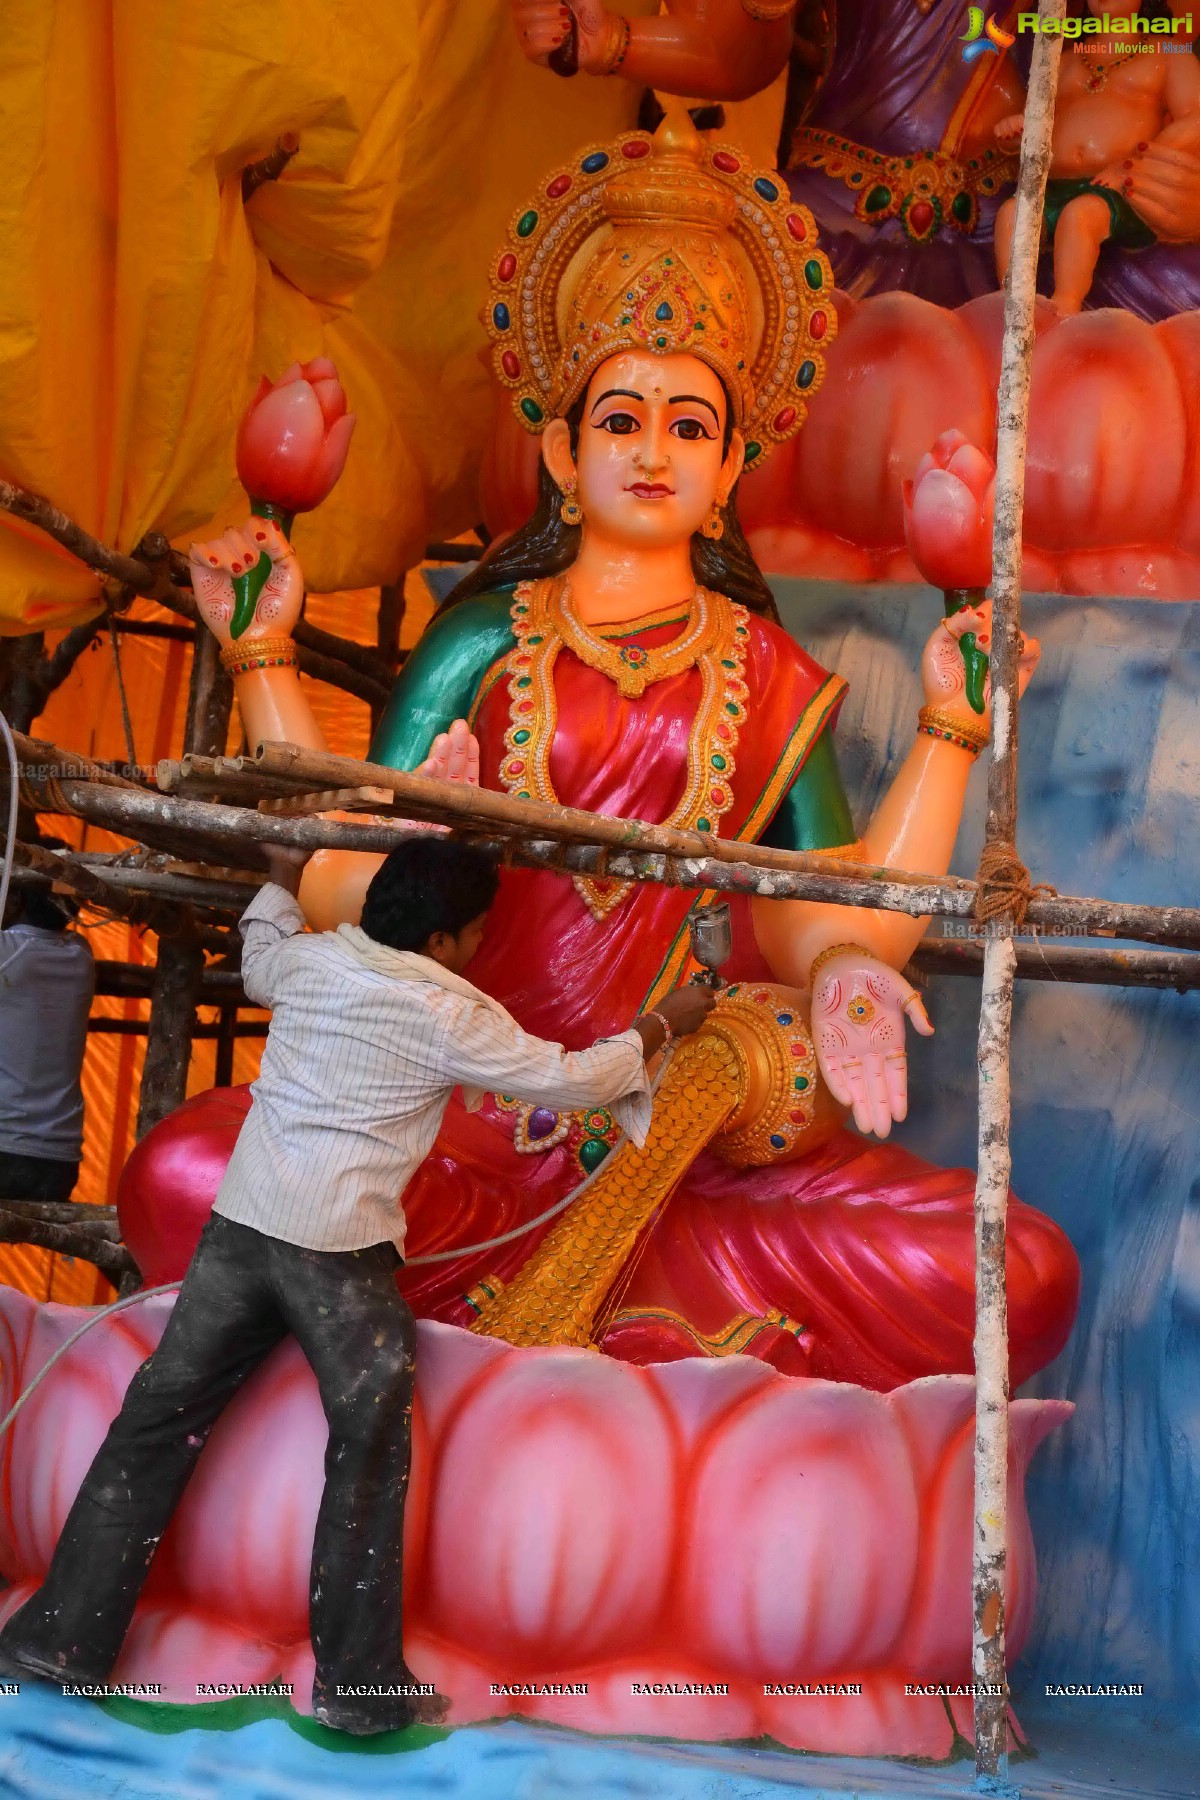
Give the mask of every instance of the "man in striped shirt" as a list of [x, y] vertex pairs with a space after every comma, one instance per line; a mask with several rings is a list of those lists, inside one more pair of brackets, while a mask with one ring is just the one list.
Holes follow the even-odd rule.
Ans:
[[404, 1246], [403, 1189], [432, 1146], [453, 1088], [461, 1086], [468, 1106], [493, 1089], [561, 1110], [606, 1104], [635, 1141], [644, 1139], [652, 1105], [644, 1061], [674, 1035], [696, 1030], [714, 1001], [707, 988], [678, 989], [623, 1033], [576, 1054], [525, 1033], [499, 1004], [463, 979], [497, 889], [496, 866], [482, 851], [446, 838], [411, 839], [387, 857], [369, 887], [360, 926], [309, 935], [296, 898], [303, 853], [269, 851], [272, 878], [243, 915], [243, 980], [249, 998], [274, 1010], [252, 1106], [158, 1349], [140, 1368], [71, 1508], [44, 1584], [0, 1631], [0, 1668], [62, 1682], [104, 1683], [115, 1663], [153, 1557], [215, 1420], [243, 1382], [284, 1337], [294, 1333], [314, 1371], [329, 1426], [325, 1487], [317, 1522], [310, 1581], [310, 1626], [315, 1656], [314, 1715], [333, 1728], [364, 1735], [442, 1717], [446, 1702], [419, 1685], [402, 1658], [401, 1545], [409, 1466], [414, 1339], [412, 1316], [394, 1283]]

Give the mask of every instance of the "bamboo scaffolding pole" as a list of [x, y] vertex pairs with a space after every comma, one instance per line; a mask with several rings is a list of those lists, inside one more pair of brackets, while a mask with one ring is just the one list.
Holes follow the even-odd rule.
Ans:
[[[1193, 952], [1146, 951], [1066, 945], [1042, 940], [1017, 942], [1015, 976], [1019, 980], [1052, 981], [1075, 984], [1170, 989], [1180, 993], [1200, 988], [1200, 954]], [[975, 977], [983, 971], [984, 939], [926, 938], [917, 948], [906, 971], [910, 979], [935, 974]]]
[[[489, 838], [505, 838], [504, 853], [512, 862], [675, 886], [899, 911], [912, 917], [972, 918], [979, 890], [976, 882], [841, 862], [820, 854], [795, 853], [717, 840], [572, 809], [546, 808], [543, 820], [531, 805], [485, 790], [405, 774], [333, 757], [347, 781], [368, 774], [372, 785], [390, 785], [408, 812]], [[249, 869], [262, 869], [264, 843], [385, 853], [411, 832], [412, 824], [396, 817], [352, 823], [318, 818], [292, 818], [138, 789], [121, 792], [66, 778], [45, 789], [37, 805], [46, 812], [65, 810], [147, 844], [165, 836], [177, 841], [190, 834], [215, 847], [206, 860], [241, 862]], [[1062, 935], [1119, 937], [1185, 948], [1200, 948], [1200, 910], [1058, 896], [1031, 901], [1027, 923]], [[525, 838], [524, 831], [552, 831], [554, 839]], [[330, 771], [323, 766], [317, 782], [327, 783]]]
[[[979, 1087], [978, 1166], [975, 1200], [976, 1304], [974, 1347], [976, 1390], [972, 1588], [975, 1764], [977, 1785], [1008, 1781], [1008, 1691], [1004, 1597], [1008, 1536], [1009, 1359], [1005, 1251], [1011, 1152], [1010, 1054], [1017, 917], [1011, 900], [990, 922], [984, 942], [978, 1042]], [[1023, 128], [1012, 251], [1006, 289], [998, 403], [992, 594], [992, 758], [989, 770], [986, 839], [981, 867], [998, 868], [1003, 858], [1016, 870], [1017, 791], [1022, 530], [1037, 270], [1062, 39], [1040, 30], [1035, 38]], [[1065, 0], [1040, 0], [1039, 22], [1062, 21]]]

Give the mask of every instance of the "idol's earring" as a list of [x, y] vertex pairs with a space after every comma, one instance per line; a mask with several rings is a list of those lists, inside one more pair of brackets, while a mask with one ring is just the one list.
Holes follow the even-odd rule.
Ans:
[[563, 485], [562, 492], [563, 496], [560, 511], [561, 520], [569, 526], [578, 526], [582, 524], [584, 515], [582, 506], [577, 497], [577, 478], [572, 474]]
[[725, 530], [725, 526], [719, 502], [714, 501], [711, 511], [701, 526], [702, 535], [712, 540], [718, 540], [722, 538]]

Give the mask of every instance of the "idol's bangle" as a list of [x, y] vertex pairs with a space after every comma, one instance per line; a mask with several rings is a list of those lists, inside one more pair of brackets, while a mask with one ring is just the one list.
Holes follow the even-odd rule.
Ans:
[[631, 38], [631, 25], [629, 19], [618, 13], [609, 13], [607, 21], [607, 35], [600, 62], [589, 71], [598, 76], [615, 75], [620, 69], [629, 50]]
[[663, 1049], [670, 1049], [675, 1041], [675, 1035], [667, 1019], [663, 1013], [654, 1009], [648, 1009], [644, 1016], [654, 1019], [659, 1023], [664, 1035]]
[[831, 946], [820, 952], [813, 960], [809, 975], [810, 990], [814, 988], [819, 973], [823, 966], [834, 958], [843, 954], [852, 953], [874, 960], [874, 954], [861, 944], [854, 942], [843, 942]]
[[918, 715], [918, 733], [951, 743], [977, 757], [990, 741], [990, 730], [962, 719], [957, 715], [932, 706], [923, 706]]
[[298, 667], [298, 659], [294, 639], [281, 636], [247, 640], [220, 647], [219, 657], [221, 664], [232, 677], [254, 670], [278, 667]]

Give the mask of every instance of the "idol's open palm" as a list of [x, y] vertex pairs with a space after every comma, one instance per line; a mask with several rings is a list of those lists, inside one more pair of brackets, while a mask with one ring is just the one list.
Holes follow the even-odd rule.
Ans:
[[933, 1029], [919, 995], [897, 970], [865, 951], [850, 947], [821, 963], [813, 989], [811, 1024], [818, 1065], [834, 1099], [851, 1108], [858, 1130], [886, 1138], [893, 1123], [905, 1119], [908, 1104], [905, 1017], [921, 1035], [932, 1035]]

